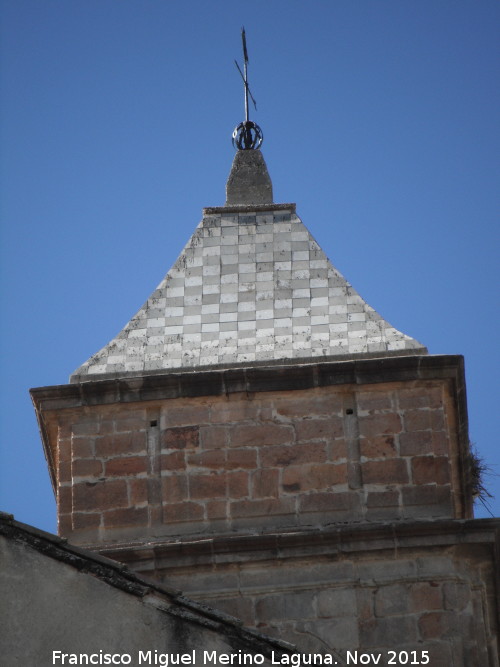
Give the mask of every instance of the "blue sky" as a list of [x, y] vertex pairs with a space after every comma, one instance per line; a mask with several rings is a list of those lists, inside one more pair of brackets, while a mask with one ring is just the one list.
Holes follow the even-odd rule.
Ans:
[[[245, 26], [248, 40], [250, 85], [259, 109], [250, 115], [264, 130], [263, 152], [273, 181], [275, 202], [296, 202], [299, 215], [334, 264], [374, 308], [394, 326], [424, 343], [432, 354], [461, 354], [465, 356], [471, 440], [498, 476], [498, 346], [500, 91], [500, 4], [495, 0], [258, 0], [254, 2], [155, 0], [2, 0], [1, 5], [1, 306], [2, 322], [0, 507], [25, 522], [55, 532], [55, 505], [28, 388], [66, 383], [71, 372], [116, 335], [162, 279], [200, 220], [202, 207], [222, 205], [232, 157], [231, 132], [244, 116], [242, 83], [232, 60], [241, 60], [240, 27]], [[493, 513], [500, 516], [500, 477], [486, 477]], [[489, 516], [479, 505], [475, 516]]]

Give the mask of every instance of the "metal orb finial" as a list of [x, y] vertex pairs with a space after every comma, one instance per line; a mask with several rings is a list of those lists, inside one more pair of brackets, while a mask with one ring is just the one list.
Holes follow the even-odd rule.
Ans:
[[244, 83], [245, 107], [245, 121], [239, 124], [233, 132], [232, 141], [234, 148], [238, 150], [255, 150], [259, 148], [263, 141], [263, 134], [261, 128], [255, 123], [249, 120], [248, 105], [248, 97], [250, 96], [256, 110], [256, 102], [249, 88], [248, 81], [248, 56], [245, 31], [242, 27], [242, 37], [244, 70], [243, 73], [236, 60], [234, 61]]
[[254, 122], [248, 120], [241, 123], [234, 129], [232, 136], [232, 142], [235, 149], [240, 150], [254, 150], [259, 149], [263, 141], [263, 133], [260, 127]]

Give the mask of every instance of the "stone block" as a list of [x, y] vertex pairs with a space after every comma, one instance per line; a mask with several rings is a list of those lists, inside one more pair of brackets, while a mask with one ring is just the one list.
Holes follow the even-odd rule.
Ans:
[[363, 648], [378, 647], [384, 647], [391, 648], [417, 641], [418, 637], [416, 616], [408, 615], [398, 615], [379, 618], [374, 618], [359, 622], [359, 636], [360, 644]]
[[315, 462], [321, 463], [326, 461], [326, 447], [324, 443], [308, 443], [310, 444], [282, 445], [268, 446], [260, 448], [260, 458], [262, 467], [287, 466], [293, 464], [297, 464]]
[[113, 510], [107, 512], [103, 512], [103, 519], [105, 528], [140, 526], [144, 527], [148, 525], [148, 507], [139, 508], [135, 508], [128, 508]]
[[207, 501], [205, 505], [206, 507], [206, 517], [208, 520], [225, 519], [228, 517], [228, 506], [226, 500], [216, 500], [212, 501]]
[[171, 451], [171, 452], [167, 454], [161, 454], [160, 461], [161, 468], [162, 474], [165, 472], [185, 470], [186, 468], [185, 453], [181, 450]]
[[148, 472], [149, 460], [147, 456], [130, 456], [111, 459], [105, 462], [105, 475], [108, 477], [125, 477], [135, 475], [144, 474]]
[[407, 468], [406, 461], [398, 458], [379, 461], [369, 461], [361, 463], [362, 480], [364, 484], [406, 484], [409, 480], [408, 472]]
[[443, 410], [432, 410], [430, 417], [430, 426], [431, 430], [436, 431], [444, 431], [446, 427], [445, 415]]
[[281, 445], [285, 443], [292, 443], [294, 439], [294, 433], [292, 428], [288, 426], [269, 423], [263, 424], [236, 425], [230, 429], [230, 446], [235, 447], [257, 446], [262, 447], [272, 445]]
[[237, 422], [253, 420], [257, 419], [259, 414], [260, 402], [251, 400], [246, 397], [243, 399], [236, 395], [230, 397], [218, 400], [211, 405], [210, 412], [210, 422], [213, 424], [229, 424]]
[[438, 408], [442, 406], [442, 395], [443, 391], [442, 386], [434, 383], [424, 383], [423, 386], [405, 387], [398, 390], [398, 398], [399, 406], [401, 409], [428, 408]]
[[443, 585], [444, 609], [449, 610], [462, 611], [468, 606], [471, 601], [471, 591], [470, 587], [467, 583], [455, 582], [445, 582]]
[[383, 436], [374, 436], [370, 438], [361, 437], [359, 442], [360, 448], [360, 455], [366, 459], [371, 459], [392, 458], [398, 455], [394, 435], [385, 435]]
[[167, 524], [179, 522], [192, 521], [199, 521], [203, 519], [204, 515], [203, 504], [192, 502], [182, 502], [178, 503], [163, 504], [163, 522]]
[[343, 423], [340, 417], [324, 419], [311, 419], [309, 418], [294, 422], [297, 442], [301, 442], [313, 440], [322, 440], [343, 437]]
[[425, 507], [436, 510], [440, 505], [440, 512], [444, 512], [450, 516], [452, 515], [451, 494], [451, 490], [449, 485], [437, 486], [435, 484], [418, 485], [416, 486], [410, 485], [402, 488], [402, 494], [403, 504], [408, 511], [414, 506], [418, 506]]
[[200, 426], [200, 442], [201, 446], [204, 450], [211, 449], [217, 449], [226, 447], [229, 443], [229, 427], [223, 426]]
[[73, 529], [77, 530], [88, 529], [97, 529], [101, 524], [101, 520], [102, 516], [100, 512], [91, 513], [93, 512], [86, 513], [74, 512], [72, 516], [72, 525]]
[[437, 488], [435, 484], [427, 484], [429, 485], [406, 486], [402, 489], [403, 502], [405, 506], [420, 505], [433, 505], [437, 503]]
[[318, 618], [335, 618], [341, 616], [357, 615], [357, 609], [356, 592], [354, 588], [330, 588], [319, 592], [316, 597], [316, 606]]
[[472, 628], [471, 618], [463, 614], [459, 617], [461, 622], [457, 623], [457, 617], [455, 613], [448, 611], [432, 611], [427, 613], [423, 613], [418, 620], [418, 626], [421, 639], [425, 641], [432, 640], [463, 636], [469, 637], [474, 635], [471, 634]]
[[279, 481], [280, 473], [279, 469], [260, 469], [254, 471], [252, 475], [251, 486], [253, 498], [277, 498], [279, 495]]
[[286, 515], [295, 514], [295, 498], [290, 498], [242, 500], [237, 500], [230, 503], [230, 513], [232, 518], [240, 518], [279, 515]]
[[[114, 428], [115, 432], [124, 432], [146, 430], [148, 423], [146, 410], [138, 410], [130, 411], [128, 410], [121, 414], [114, 420]], [[102, 433], [103, 429], [101, 428], [100, 432]]]
[[57, 493], [57, 501], [60, 513], [71, 512], [72, 504], [72, 487], [68, 485], [69, 486], [58, 486]]
[[432, 434], [433, 451], [436, 456], [443, 455], [450, 456], [450, 442], [448, 433], [444, 431], [439, 432], [433, 431]]
[[255, 609], [255, 614], [257, 623], [267, 623], [284, 619], [295, 619], [302, 620], [315, 617], [314, 603], [315, 595], [314, 591], [299, 591], [291, 593], [282, 593], [278, 595], [265, 595], [256, 600]]
[[324, 490], [338, 484], [343, 484], [347, 483], [347, 468], [346, 464], [338, 464], [325, 463], [321, 464], [299, 465], [292, 465], [285, 468], [282, 474], [282, 487], [284, 492], [301, 492], [313, 490]]
[[439, 575], [444, 575], [449, 576], [456, 571], [453, 561], [450, 557], [442, 555], [444, 556], [421, 556], [416, 559], [416, 564], [419, 577], [427, 579]]
[[164, 503], [175, 503], [187, 500], [188, 496], [188, 476], [183, 474], [181, 475], [170, 475], [161, 479], [161, 494]]
[[201, 451], [188, 450], [186, 454], [187, 463], [190, 468], [202, 468], [216, 470], [224, 470], [226, 467], [226, 452], [221, 449], [213, 449], [215, 450]]
[[[69, 438], [63, 438], [57, 441], [57, 449], [55, 453], [58, 465], [64, 462], [71, 463], [73, 457], [72, 446], [72, 440], [77, 440], [77, 438], [73, 438], [71, 441]], [[83, 454], [81, 458], [91, 458], [93, 455], [93, 439], [89, 438], [91, 445], [91, 455]]]
[[[331, 651], [342, 649], [351, 649], [359, 645], [359, 638], [358, 623], [356, 617], [352, 616], [348, 616], [344, 618], [338, 617], [333, 619], [304, 622], [300, 622], [296, 624], [297, 629], [301, 635], [310, 635], [314, 637], [318, 637], [321, 641], [322, 646], [326, 646]], [[316, 648], [312, 653], [317, 653], [317, 643]], [[297, 645], [301, 645], [299, 637]]]
[[69, 461], [61, 461], [56, 463], [56, 482], [58, 486], [67, 484], [70, 485], [72, 481], [72, 463]]
[[[73, 437], [71, 444], [72, 456], [75, 458], [92, 458], [95, 452], [94, 449], [94, 439], [89, 437]], [[61, 454], [64, 449], [63, 444], [60, 440], [59, 443], [59, 450]], [[69, 453], [69, 446], [68, 451]]]
[[107, 419], [103, 417], [100, 422], [99, 429], [99, 434], [103, 435], [115, 433], [115, 419]]
[[155, 482], [159, 484], [159, 480], [149, 480], [146, 478], [141, 478], [137, 479], [130, 479], [127, 481], [129, 489], [130, 504], [133, 506], [147, 503], [149, 499], [149, 485]]
[[201, 403], [194, 403], [183, 405], [177, 403], [173, 405], [167, 403], [165, 408], [162, 412], [162, 428], [185, 427], [190, 425], [197, 426], [201, 424], [205, 424], [209, 422], [209, 409], [208, 405]]
[[253, 469], [257, 468], [257, 456], [258, 448], [241, 448], [237, 449], [231, 448], [226, 451], [227, 462], [226, 466], [228, 470], [237, 469]]
[[403, 580], [417, 576], [417, 565], [415, 559], [389, 559], [385, 560], [370, 560], [357, 563], [355, 576], [359, 578], [362, 583], [377, 584], [388, 582], [392, 582], [399, 579]]
[[342, 397], [329, 392], [322, 393], [314, 391], [307, 392], [303, 391], [298, 395], [291, 394], [284, 398], [279, 397], [274, 401], [276, 414], [283, 417], [306, 417], [310, 418], [319, 417], [330, 417], [333, 415], [341, 416], [342, 406]]
[[388, 413], [386, 414], [377, 414], [364, 416], [360, 416], [358, 420], [360, 435], [368, 438], [379, 435], [394, 435], [402, 431], [401, 419], [398, 414], [392, 413]]
[[90, 477], [100, 477], [103, 473], [103, 465], [101, 461], [96, 459], [80, 459], [78, 458], [73, 460], [71, 468], [73, 478]]
[[368, 508], [373, 508], [398, 507], [400, 502], [400, 493], [397, 489], [377, 492], [373, 491], [367, 493], [366, 504]]
[[358, 618], [361, 622], [374, 617], [374, 594], [376, 589], [372, 587], [359, 586], [353, 587], [356, 597], [356, 605]]
[[193, 473], [189, 475], [189, 483], [190, 497], [194, 500], [225, 498], [227, 494], [226, 484], [227, 480], [227, 475], [223, 472], [219, 473], [203, 474]]
[[383, 410], [389, 411], [394, 409], [394, 403], [393, 392], [385, 391], [384, 392], [378, 391], [361, 391], [356, 393], [356, 401], [358, 414], [363, 412], [372, 413], [379, 412]]
[[364, 515], [364, 519], [369, 522], [388, 522], [396, 521], [400, 519], [403, 513], [402, 507], [392, 506], [394, 507], [379, 507], [367, 508]]
[[418, 431], [431, 429], [431, 410], [427, 409], [408, 409], [404, 411], [403, 418], [406, 432]]
[[227, 473], [227, 494], [230, 499], [237, 499], [247, 497], [250, 495], [249, 490], [249, 473], [246, 471], [232, 471]]
[[380, 617], [390, 616], [398, 614], [406, 614], [409, 609], [409, 604], [408, 585], [400, 583], [380, 587], [375, 593], [374, 602], [375, 616]]
[[84, 482], [75, 484], [73, 488], [73, 507], [75, 512], [96, 511], [100, 511], [117, 508], [124, 508], [128, 506], [128, 498], [127, 485], [124, 480], [113, 480], [109, 481], [102, 481], [94, 483]]
[[434, 483], [440, 485], [448, 484], [450, 480], [449, 458], [445, 457], [422, 456], [412, 458], [412, 477], [414, 484], [427, 484]]
[[98, 458], [105, 458], [127, 454], [137, 454], [142, 452], [146, 453], [147, 441], [145, 432], [132, 432], [112, 435], [105, 435], [95, 439], [95, 456]]
[[[327, 512], [331, 513], [340, 512], [353, 512], [353, 519], [356, 513], [360, 511], [360, 504], [358, 496], [352, 492], [336, 492], [322, 493], [320, 492], [299, 496], [299, 512]], [[334, 519], [332, 514], [332, 521]]]
[[404, 520], [413, 519], [417, 520], [422, 519], [440, 519], [449, 518], [453, 516], [451, 497], [448, 501], [433, 505], [419, 505], [403, 506], [401, 510], [401, 515]]
[[72, 434], [75, 436], [84, 436], [99, 435], [99, 423], [97, 418], [90, 418], [75, 422], [71, 427]]
[[402, 433], [399, 436], [400, 452], [401, 456], [411, 456], [429, 454], [433, 452], [433, 433], [430, 431], [416, 431], [418, 432]]
[[160, 440], [162, 449], [192, 449], [199, 446], [199, 428], [196, 426], [184, 427], [171, 428], [161, 431]]
[[442, 584], [437, 581], [431, 581], [427, 582], [418, 582], [410, 584], [410, 593], [409, 600], [410, 610], [414, 612], [420, 612], [432, 610], [439, 610], [443, 608], [443, 597]]

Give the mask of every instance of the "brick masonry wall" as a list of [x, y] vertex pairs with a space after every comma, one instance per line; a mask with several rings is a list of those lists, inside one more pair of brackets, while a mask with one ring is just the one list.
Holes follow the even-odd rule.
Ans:
[[463, 518], [467, 513], [461, 502], [462, 488], [457, 451], [456, 415], [446, 379], [357, 385], [341, 385], [302, 390], [250, 393], [83, 407], [57, 412], [57, 489], [60, 533], [81, 544], [171, 535], [325, 525], [354, 521], [374, 521], [419, 518]]
[[188, 595], [242, 619], [245, 625], [296, 644], [304, 652], [328, 652], [336, 650], [344, 659], [348, 650], [382, 654], [379, 665], [388, 665], [391, 651], [416, 651], [419, 660], [423, 650], [427, 650], [431, 667], [470, 666], [498, 667], [498, 614], [491, 552], [482, 545], [467, 545], [438, 548], [430, 546], [390, 552], [318, 555], [312, 548], [298, 558], [261, 559], [256, 553], [253, 559], [214, 557], [210, 564], [181, 567], [179, 561], [164, 561], [164, 570], [155, 574], [165, 577], [169, 584], [183, 589]]

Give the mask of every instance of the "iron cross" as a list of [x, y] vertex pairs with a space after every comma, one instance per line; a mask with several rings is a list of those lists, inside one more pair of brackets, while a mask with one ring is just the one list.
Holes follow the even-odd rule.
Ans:
[[246, 43], [245, 29], [242, 26], [242, 40], [244, 63], [244, 74], [242, 71], [236, 60], [235, 61], [236, 66], [242, 78], [244, 83], [245, 99], [245, 122], [249, 122], [248, 101], [249, 95], [254, 105], [255, 109], [257, 109], [256, 102], [249, 88], [248, 81], [248, 55]]

